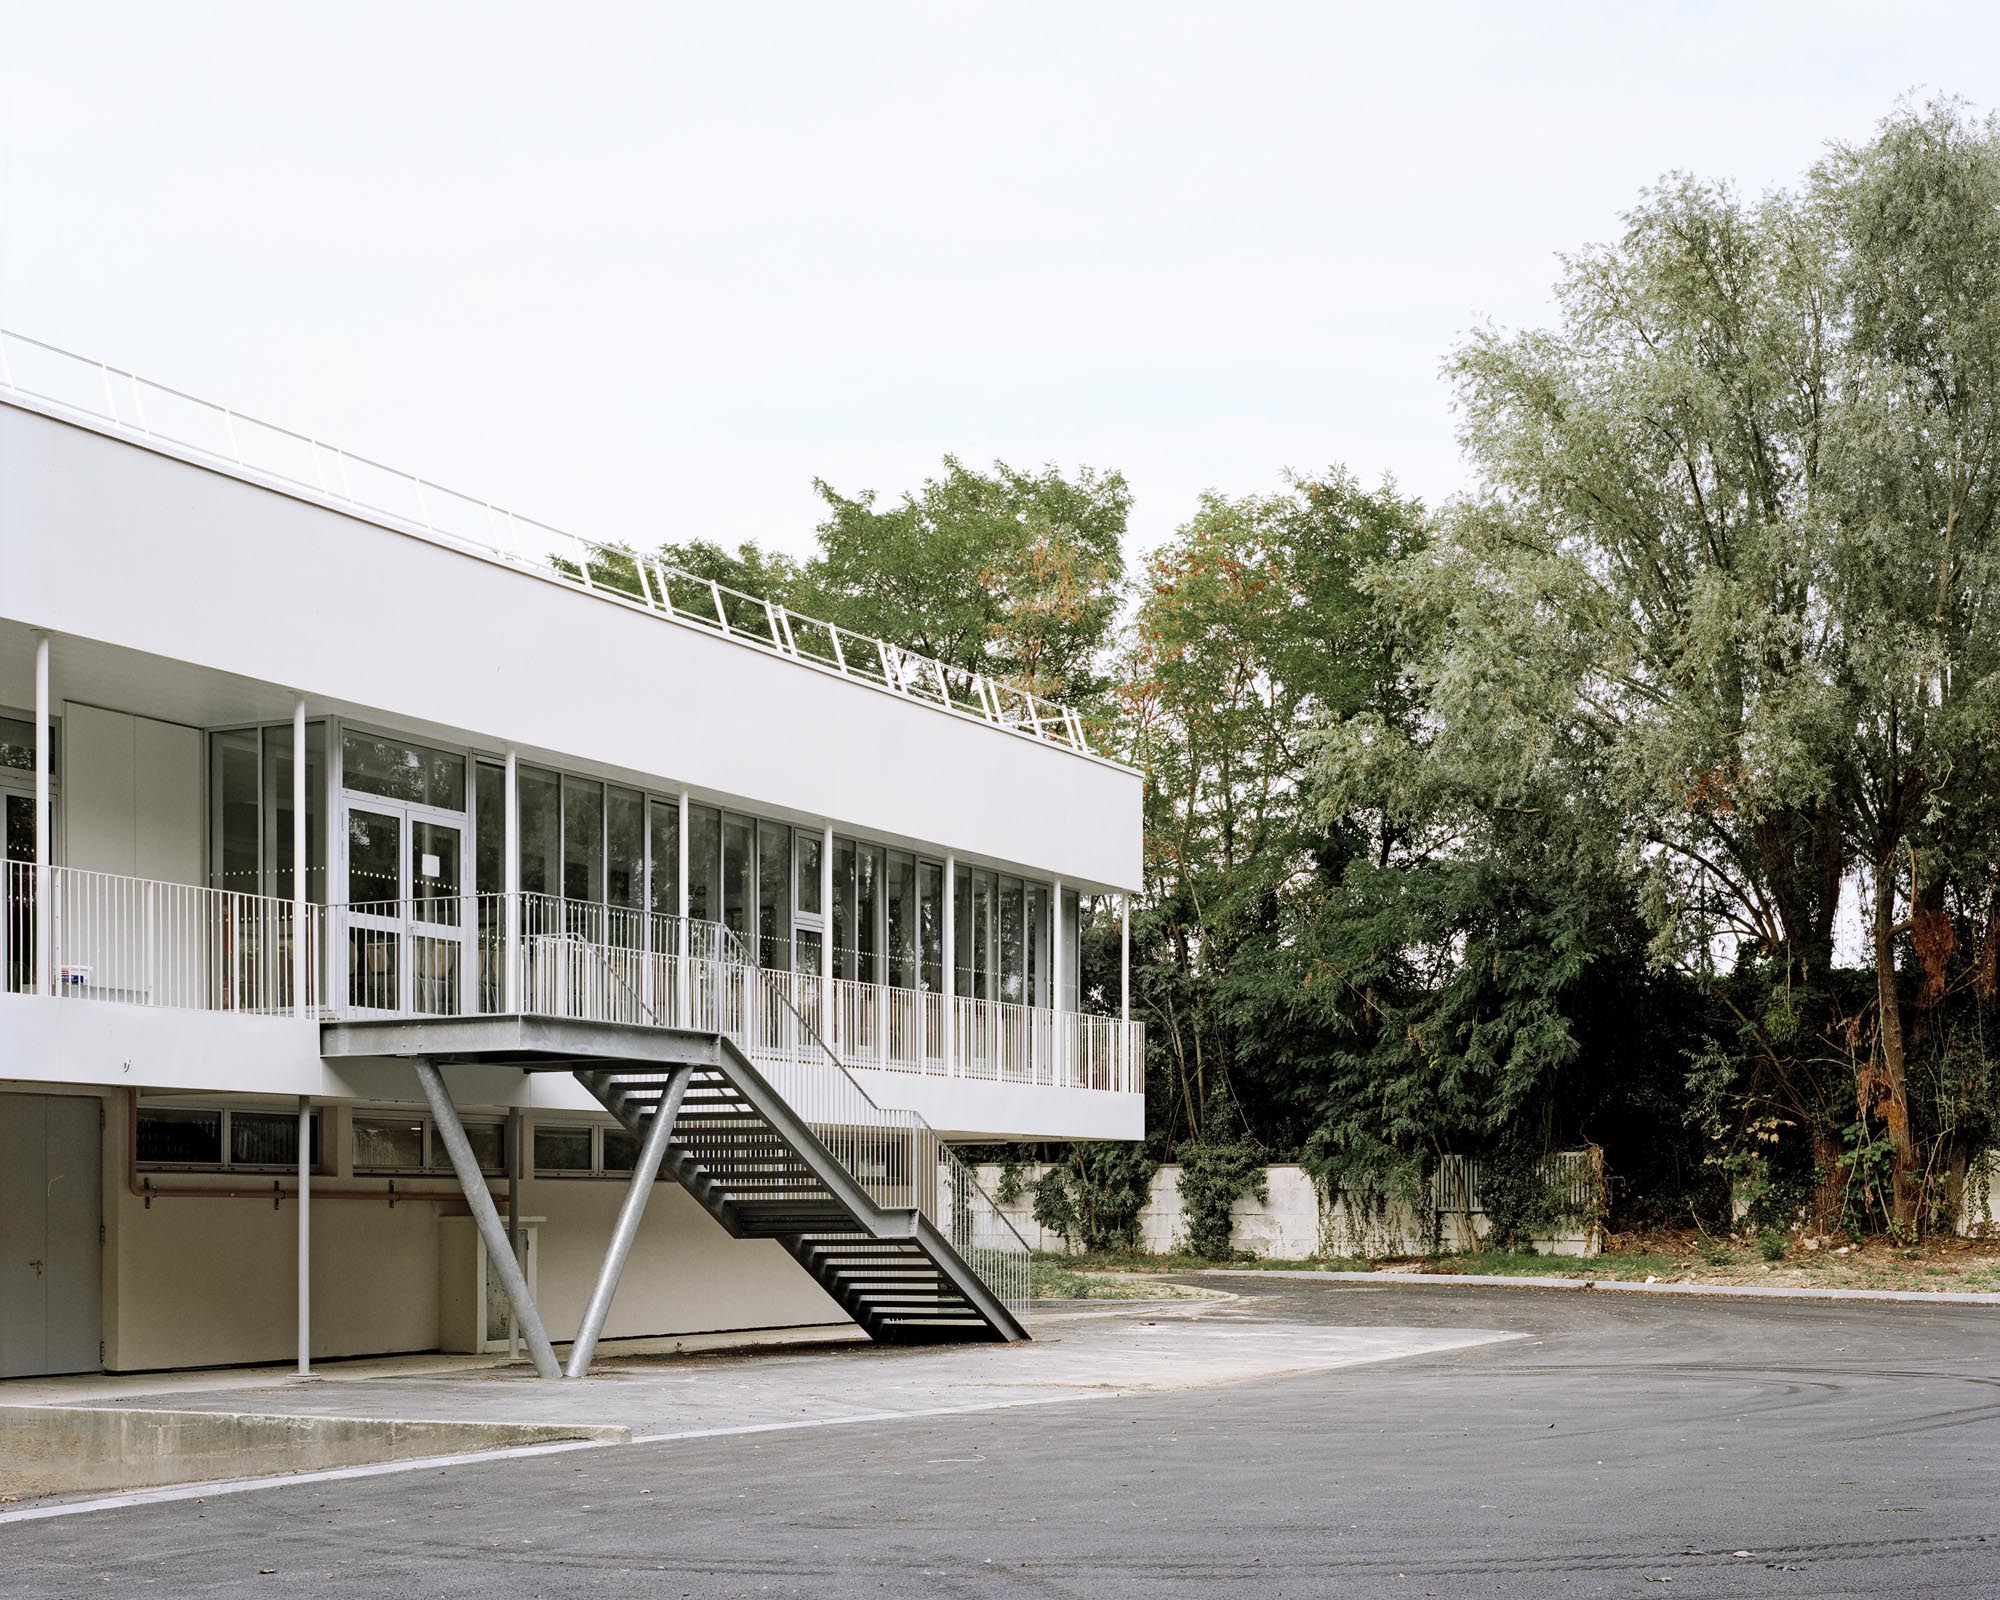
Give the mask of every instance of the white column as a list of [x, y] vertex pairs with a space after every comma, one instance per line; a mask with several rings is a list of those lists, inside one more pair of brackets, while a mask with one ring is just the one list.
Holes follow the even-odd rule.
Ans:
[[[509, 1249], [516, 1262], [522, 1264], [520, 1210], [520, 1187], [523, 1162], [522, 1139], [524, 1128], [521, 1108], [509, 1107], [506, 1136], [507, 1142], [508, 1191], [507, 1236]], [[521, 1331], [510, 1310], [509, 1321], [509, 1360], [517, 1359], [520, 1351]]]
[[302, 1094], [299, 1098], [298, 1123], [298, 1147], [297, 1334], [297, 1370], [301, 1376], [310, 1373], [311, 1324], [310, 1267], [310, 1152], [311, 1100]]
[[[307, 847], [306, 710], [303, 696], [295, 696], [293, 721], [292, 782], [292, 978], [296, 1016], [308, 1018], [308, 946]], [[305, 1226], [302, 1177], [301, 1224], [302, 1239]], [[306, 1349], [301, 1343], [301, 1371], [306, 1370]]]
[[690, 903], [690, 806], [688, 792], [684, 787], [678, 797], [677, 856], [677, 964], [678, 976], [676, 990], [679, 1022], [685, 1027], [691, 1020], [690, 928], [688, 923]]
[[836, 925], [833, 900], [834, 870], [834, 832], [830, 823], [823, 827], [821, 871], [822, 934], [819, 1031], [822, 1041], [832, 1050], [834, 1042], [832, 1021], [833, 1011], [834, 932]]
[[520, 825], [517, 751], [510, 747], [506, 753], [504, 769], [503, 884], [503, 965], [501, 997], [502, 1010], [512, 1015], [524, 1009], [521, 987]]
[[689, 867], [689, 796], [684, 788], [678, 796], [677, 859], [677, 913], [684, 923], [689, 914], [690, 896]]
[[944, 1018], [943, 1041], [946, 1073], [953, 1076], [961, 1076], [957, 1047], [956, 1024], [956, 859], [954, 853], [947, 852], [944, 867], [943, 923], [942, 934]]
[[46, 634], [37, 636], [34, 671], [35, 722], [34, 817], [35, 861], [35, 955], [37, 990], [46, 997], [54, 994], [53, 950], [51, 940], [52, 914], [52, 842], [50, 781], [52, 748], [49, 675], [50, 642]]
[[1053, 1065], [1056, 1084], [1064, 1086], [1068, 1084], [1069, 1031], [1062, 1014], [1064, 1010], [1064, 974], [1067, 964], [1064, 952], [1063, 927], [1063, 881], [1058, 877], [1052, 884], [1052, 924], [1053, 964], [1051, 980], [1052, 1022], [1055, 1043]]
[[1120, 1052], [1121, 1086], [1124, 1091], [1131, 1092], [1133, 1088], [1133, 1064], [1130, 1051], [1130, 892], [1121, 896], [1121, 1009]]

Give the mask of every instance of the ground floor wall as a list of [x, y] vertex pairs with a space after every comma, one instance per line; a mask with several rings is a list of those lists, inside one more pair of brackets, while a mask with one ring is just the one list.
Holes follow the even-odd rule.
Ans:
[[[101, 1365], [112, 1371], [290, 1360], [297, 1352], [297, 1208], [295, 1175], [141, 1172], [132, 1163], [128, 1091], [37, 1084], [32, 1092], [94, 1099], [102, 1108]], [[351, 1107], [321, 1106], [322, 1140], [330, 1170], [314, 1176], [311, 1215], [312, 1354], [319, 1359], [439, 1349], [443, 1273], [460, 1258], [444, 1248], [447, 1220], [468, 1210], [449, 1175], [394, 1179], [354, 1175], [348, 1155]], [[604, 1333], [607, 1338], [665, 1336], [845, 1322], [838, 1306], [773, 1241], [733, 1239], [675, 1183], [657, 1183]], [[627, 1183], [622, 1177], [526, 1178], [521, 1183], [521, 1211], [537, 1232], [538, 1304], [551, 1336], [560, 1342], [575, 1334]], [[26, 1103], [0, 1090], [0, 1119]], [[532, 1140], [533, 1115], [523, 1120], [524, 1138]]]

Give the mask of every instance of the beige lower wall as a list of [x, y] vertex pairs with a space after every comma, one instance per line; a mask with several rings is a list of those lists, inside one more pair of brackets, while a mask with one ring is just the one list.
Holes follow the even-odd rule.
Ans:
[[[296, 1205], [288, 1196], [276, 1209], [268, 1199], [156, 1198], [152, 1205], [121, 1191], [117, 1234], [118, 1312], [107, 1332], [107, 1368], [121, 1370], [288, 1360], [296, 1352]], [[735, 1241], [675, 1184], [657, 1184], [607, 1325], [606, 1337], [650, 1336], [837, 1322], [845, 1315], [781, 1248], [771, 1241]], [[318, 1358], [430, 1350], [439, 1343], [439, 1217], [464, 1205], [449, 1199], [385, 1199], [320, 1199], [312, 1205], [313, 1354]], [[550, 1334], [558, 1341], [574, 1336], [625, 1186], [613, 1180], [524, 1180], [523, 1216], [540, 1217], [538, 1304]]]
[[[274, 1205], [271, 1174], [144, 1174], [155, 1193], [133, 1193], [129, 1153], [129, 1095], [118, 1090], [35, 1084], [32, 1091], [97, 1097], [104, 1106], [102, 1303], [104, 1366], [110, 1371], [288, 1361], [297, 1353], [297, 1212], [289, 1175]], [[399, 1179], [393, 1204], [387, 1180], [347, 1172], [349, 1107], [322, 1107], [323, 1136], [339, 1170], [317, 1177], [311, 1210], [313, 1355], [322, 1359], [431, 1350], [439, 1345], [440, 1218], [466, 1209], [451, 1178]], [[664, 1336], [844, 1322], [845, 1314], [773, 1240], [734, 1240], [676, 1183], [657, 1183], [607, 1325], [606, 1338]], [[523, 1217], [540, 1218], [538, 1304], [553, 1339], [573, 1337], [627, 1185], [616, 1178], [526, 1178], [521, 1185]], [[227, 1198], [172, 1192], [194, 1186], [245, 1191]], [[336, 1198], [332, 1190], [369, 1190], [362, 1198]]]

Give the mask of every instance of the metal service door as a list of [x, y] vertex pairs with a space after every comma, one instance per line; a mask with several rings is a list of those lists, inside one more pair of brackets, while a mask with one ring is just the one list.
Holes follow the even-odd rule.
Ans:
[[99, 1102], [94, 1097], [27, 1095], [0, 1095], [0, 1377], [99, 1371], [101, 1172]]

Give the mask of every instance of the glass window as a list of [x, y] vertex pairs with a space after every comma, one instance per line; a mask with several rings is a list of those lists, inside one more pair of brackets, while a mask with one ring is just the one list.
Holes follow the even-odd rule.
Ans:
[[506, 827], [505, 769], [499, 765], [482, 762], [476, 766], [475, 790], [476, 808], [473, 890], [482, 895], [501, 894], [506, 888], [504, 858]]
[[753, 825], [749, 818], [725, 814], [722, 824], [724, 899], [721, 922], [748, 946], [752, 944], [753, 933], [751, 921], [755, 890]]
[[919, 933], [921, 956], [920, 978], [922, 987], [929, 992], [942, 993], [943, 982], [943, 868], [941, 863], [924, 861], [918, 863], [918, 883], [920, 894]]
[[1079, 901], [1077, 891], [1065, 890], [1062, 896], [1062, 946], [1057, 952], [1057, 967], [1060, 985], [1060, 1005], [1068, 1011], [1081, 1010]]
[[342, 739], [342, 780], [344, 788], [447, 810], [464, 811], [466, 795], [466, 761], [462, 756], [349, 730]]
[[606, 900], [612, 906], [636, 910], [645, 907], [645, 798], [636, 791], [612, 787], [606, 795]]
[[[461, 1124], [480, 1171], [484, 1174], [502, 1176], [506, 1175], [506, 1123], [497, 1121], [466, 1121]], [[430, 1145], [430, 1164], [433, 1171], [452, 1172], [453, 1168], [443, 1138], [433, 1130]]]
[[476, 893], [480, 1008], [484, 1013], [498, 1010], [503, 998], [502, 973], [506, 919], [503, 896], [506, 886], [504, 864], [506, 811], [504, 767], [482, 761], [476, 766], [475, 785], [474, 889]]
[[679, 913], [679, 853], [678, 849], [679, 817], [678, 804], [653, 800], [650, 805], [651, 910], [655, 915], [673, 916]]
[[796, 906], [799, 914], [811, 916], [823, 915], [822, 892], [822, 864], [823, 842], [821, 835], [798, 829], [796, 836], [797, 844]]
[[967, 991], [982, 999], [995, 999], [994, 985], [993, 912], [995, 874], [982, 869], [972, 871], [971, 918], [971, 975], [974, 985]]
[[998, 883], [997, 904], [997, 954], [1000, 998], [1011, 1003], [1021, 1003], [1024, 998], [1024, 894], [1022, 880], [1002, 877]]
[[400, 900], [402, 896], [401, 871], [402, 864], [401, 835], [403, 813], [388, 815], [368, 811], [356, 806], [348, 810], [347, 874], [349, 899], [357, 904]]
[[976, 997], [976, 986], [973, 981], [974, 963], [972, 869], [962, 866], [957, 869], [954, 890], [954, 994], [960, 997]]
[[[35, 763], [36, 732], [33, 723], [18, 718], [0, 717], [0, 767], [33, 772]], [[52, 742], [50, 757], [50, 771], [54, 773], [60, 748]]]
[[882, 848], [862, 845], [856, 853], [856, 922], [858, 953], [858, 976], [863, 982], [878, 983], [883, 982], [882, 969], [883, 938], [881, 904], [884, 874]]
[[524, 895], [558, 896], [561, 888], [561, 833], [559, 780], [554, 773], [524, 766], [518, 768], [520, 827], [520, 887]]
[[1030, 883], [1026, 891], [1026, 907], [1027, 1004], [1045, 1007], [1050, 1006], [1049, 981], [1049, 891], [1046, 885]]
[[857, 847], [853, 841], [836, 837], [833, 851], [832, 904], [833, 974], [837, 978], [850, 980], [859, 977], [854, 910]]
[[182, 1165], [219, 1165], [223, 1158], [221, 1111], [189, 1110], [140, 1107], [137, 1114], [136, 1159], [143, 1164]]
[[895, 987], [916, 988], [918, 983], [917, 866], [914, 855], [891, 850], [887, 857], [885, 897], [887, 941], [887, 982]]
[[632, 1172], [636, 1167], [640, 1141], [624, 1128], [601, 1130], [602, 1149], [601, 1170], [607, 1174]]
[[[298, 1164], [298, 1119], [296, 1113], [273, 1113], [232, 1111], [229, 1120], [230, 1162], [240, 1166], [278, 1166], [295, 1168]], [[315, 1113], [310, 1116], [308, 1166], [315, 1169], [319, 1164], [319, 1116]]]
[[721, 814], [715, 807], [692, 805], [689, 812], [689, 916], [695, 920], [714, 921], [719, 919], [722, 908], [721, 860]]
[[357, 1117], [352, 1121], [352, 1145], [353, 1169], [358, 1172], [422, 1171], [425, 1165], [425, 1124], [422, 1118]]
[[800, 930], [795, 934], [797, 967], [801, 973], [820, 974], [823, 949], [823, 933], [817, 930]]
[[588, 1173], [592, 1171], [592, 1129], [586, 1125], [536, 1125], [533, 1135], [534, 1168], [538, 1172], [561, 1173]]
[[250, 894], [261, 893], [262, 881], [260, 868], [259, 735], [255, 729], [218, 732], [210, 741], [211, 845], [211, 887]]
[[791, 943], [790, 890], [790, 853], [791, 829], [777, 823], [761, 822], [758, 826], [758, 937], [757, 962], [763, 966], [784, 969], [790, 966]]
[[563, 895], [568, 900], [592, 904], [603, 900], [603, 785], [594, 781], [566, 776], [562, 779]]

